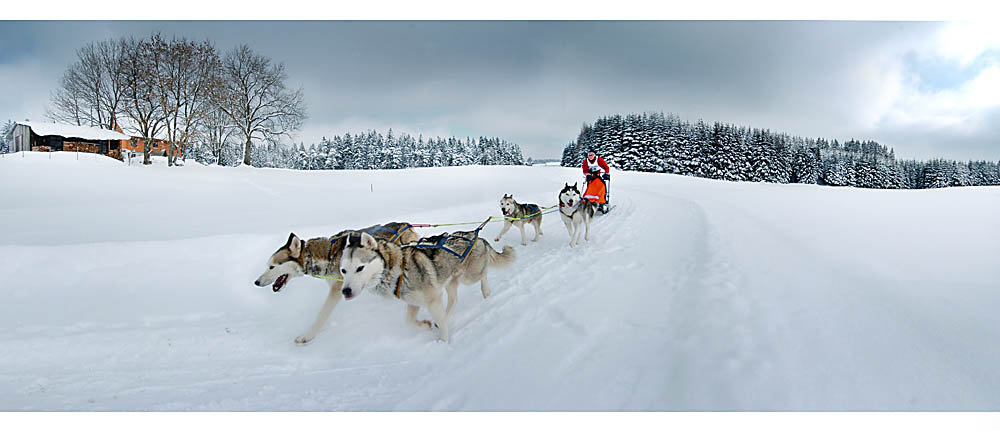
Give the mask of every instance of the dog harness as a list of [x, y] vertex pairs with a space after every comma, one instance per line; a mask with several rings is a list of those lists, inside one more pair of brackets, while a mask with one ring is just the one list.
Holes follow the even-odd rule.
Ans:
[[506, 210], [501, 209], [504, 215], [504, 220], [509, 222], [516, 221], [521, 221], [530, 219], [542, 213], [542, 209], [538, 205], [534, 204], [523, 204], [528, 212], [528, 214], [523, 217], [510, 217]]
[[394, 291], [393, 294], [397, 299], [401, 299], [400, 292], [403, 280], [403, 275], [401, 272], [401, 274], [397, 280], [396, 286]]
[[566, 216], [572, 218], [575, 214], [580, 208], [582, 201], [577, 202], [577, 204], [573, 207], [574, 209], [572, 213], [568, 214], [562, 211], [564, 207], [572, 207], [560, 201], [560, 213], [561, 213]]
[[377, 226], [373, 228], [368, 231], [369, 234], [373, 235], [377, 232], [382, 231], [393, 233], [393, 236], [387, 241], [392, 242], [396, 242], [400, 238], [403, 233], [412, 228], [411, 224], [407, 223], [405, 227], [404, 227], [398, 231], [394, 231], [390, 229], [383, 226]]
[[[437, 242], [427, 242], [427, 238], [422, 238], [415, 243], [413, 243], [401, 246], [402, 249], [409, 248], [438, 249], [443, 250], [458, 257], [462, 264], [467, 259], [476, 242], [479, 238], [479, 234], [483, 227], [492, 219], [488, 219], [475, 229], [474, 235], [471, 239], [466, 237], [447, 233], [443, 233]], [[449, 248], [445, 245], [447, 241], [454, 238], [460, 239], [465, 241], [469, 244], [462, 253], [457, 252]]]
[[541, 213], [541, 211], [538, 205], [534, 204], [524, 204], [525, 207], [528, 212], [528, 216], [527, 214], [524, 218], [530, 218], [535, 216]]

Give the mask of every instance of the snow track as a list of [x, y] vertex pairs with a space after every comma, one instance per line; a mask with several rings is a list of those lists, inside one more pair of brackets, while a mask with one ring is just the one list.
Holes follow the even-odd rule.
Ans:
[[[0, 180], [60, 176], [80, 189], [32, 185], [0, 191], [0, 261], [5, 299], [0, 305], [0, 410], [998, 410], [1000, 298], [996, 291], [999, 229], [990, 217], [1000, 214], [1000, 189], [966, 188], [937, 191], [869, 191], [796, 185], [735, 184], [665, 175], [615, 173], [614, 212], [596, 217], [589, 240], [572, 249], [559, 214], [545, 215], [541, 240], [522, 247], [518, 229], [492, 243], [501, 224], [490, 224], [482, 234], [497, 249], [513, 244], [519, 256], [513, 266], [488, 273], [493, 296], [483, 301], [478, 286], [462, 286], [451, 321], [452, 344], [438, 343], [437, 332], [406, 327], [403, 304], [368, 294], [337, 306], [328, 324], [308, 347], [292, 343], [311, 323], [327, 293], [324, 281], [300, 277], [279, 294], [252, 285], [266, 258], [293, 231], [308, 238], [391, 220], [425, 223], [473, 221], [498, 212], [498, 200], [504, 193], [545, 206], [553, 204], [559, 187], [580, 177], [579, 171], [554, 167], [474, 167], [373, 172], [299, 172], [257, 169], [130, 167], [32, 155], [0, 161]], [[154, 184], [150, 193], [113, 192], [92, 185]]]

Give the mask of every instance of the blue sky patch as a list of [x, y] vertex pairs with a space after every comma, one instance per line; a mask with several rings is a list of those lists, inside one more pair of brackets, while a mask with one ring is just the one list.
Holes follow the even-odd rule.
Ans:
[[954, 60], [940, 57], [931, 57], [921, 56], [913, 52], [908, 53], [904, 58], [904, 64], [908, 71], [913, 73], [918, 79], [917, 83], [919, 90], [926, 92], [935, 92], [957, 88], [979, 75], [981, 71], [989, 66], [1000, 63], [1000, 50], [994, 50], [983, 51], [977, 58], [967, 65], [963, 66]]

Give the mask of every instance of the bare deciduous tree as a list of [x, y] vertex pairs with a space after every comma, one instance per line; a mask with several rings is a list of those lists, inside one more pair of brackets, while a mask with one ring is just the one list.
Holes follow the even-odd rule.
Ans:
[[199, 131], [199, 137], [202, 144], [208, 147], [215, 159], [215, 164], [221, 164], [223, 153], [226, 147], [233, 144], [233, 137], [237, 130], [233, 126], [229, 116], [217, 106], [213, 104], [210, 108]]
[[74, 62], [63, 74], [58, 88], [51, 95], [51, 106], [46, 109], [46, 117], [58, 122], [62, 122], [80, 126], [92, 124], [89, 114], [89, 106], [84, 96], [84, 92], [80, 85], [81, 81], [77, 76], [77, 66]]
[[152, 41], [139, 40], [129, 38], [123, 41], [126, 45], [123, 73], [125, 86], [123, 111], [130, 121], [130, 128], [138, 134], [144, 140], [143, 153], [144, 157], [143, 164], [151, 164], [150, 156], [153, 138], [165, 127], [166, 117], [162, 109], [159, 97], [156, 92], [156, 75], [162, 61], [160, 53], [153, 49]]
[[185, 152], [201, 126], [211, 107], [211, 96], [217, 93], [213, 88], [219, 85], [220, 60], [210, 42], [197, 43], [183, 38], [167, 41], [158, 35], [154, 35], [150, 42], [151, 49], [156, 52], [156, 58], [160, 59], [154, 81], [155, 91], [165, 118], [165, 130], [170, 147], [167, 152], [168, 166], [175, 165], [178, 152], [182, 147]]
[[251, 165], [251, 148], [254, 139], [276, 142], [282, 136], [287, 136], [300, 128], [306, 117], [306, 109], [302, 90], [288, 90], [285, 85], [286, 76], [282, 63], [274, 64], [266, 57], [256, 54], [246, 45], [242, 45], [227, 53], [223, 61], [223, 89], [220, 93], [221, 100], [217, 105], [229, 118], [243, 139], [244, 147], [243, 164]]
[[118, 124], [118, 117], [121, 113], [121, 103], [124, 96], [123, 63], [126, 47], [123, 40], [107, 40], [89, 43], [77, 50], [77, 60], [71, 64], [61, 79], [59, 88], [53, 93], [51, 99], [52, 105], [47, 111], [47, 116], [53, 120], [82, 125], [111, 129]]

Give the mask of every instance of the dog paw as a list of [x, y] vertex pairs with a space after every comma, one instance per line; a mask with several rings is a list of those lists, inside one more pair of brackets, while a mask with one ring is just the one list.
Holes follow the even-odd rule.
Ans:
[[526, 242], [522, 242], [521, 245], [523, 246], [527, 246], [527, 243]]
[[295, 343], [298, 345], [303, 345], [307, 344], [312, 341], [314, 337], [312, 337], [300, 336], [295, 339]]
[[422, 320], [418, 322], [418, 326], [423, 328], [430, 329], [434, 327], [435, 326], [431, 321], [427, 320]]

